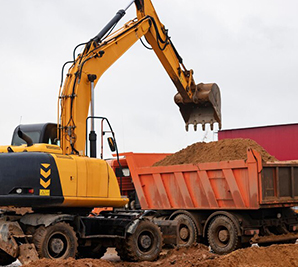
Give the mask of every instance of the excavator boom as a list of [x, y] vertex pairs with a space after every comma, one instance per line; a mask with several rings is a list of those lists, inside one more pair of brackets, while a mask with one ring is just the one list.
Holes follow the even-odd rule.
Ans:
[[[165, 27], [160, 21], [154, 8], [150, 0], [136, 0], [130, 2], [127, 8], [119, 11], [105, 27], [96, 36], [86, 43], [83, 52], [73, 61], [66, 78], [64, 85], [59, 97], [61, 110], [60, 117], [58, 125], [60, 125], [59, 134], [62, 149], [64, 154], [85, 154], [86, 132], [86, 119], [88, 115], [89, 106], [92, 98], [91, 93], [94, 87], [104, 72], [116, 61], [137, 41], [144, 36], [156, 54], [178, 91], [174, 98], [175, 102], [179, 107], [187, 129], [189, 124], [193, 124], [196, 131], [198, 124], [202, 124], [204, 130], [206, 124], [210, 124], [213, 131], [213, 123], [217, 122], [221, 129], [221, 109], [220, 92], [217, 84], [196, 84], [193, 77], [193, 70], [187, 70], [183, 63], [182, 57], [178, 53], [171, 40]], [[124, 15], [126, 10], [134, 1], [137, 11], [137, 18], [126, 23], [123, 27], [116, 31], [112, 32], [115, 26]]]

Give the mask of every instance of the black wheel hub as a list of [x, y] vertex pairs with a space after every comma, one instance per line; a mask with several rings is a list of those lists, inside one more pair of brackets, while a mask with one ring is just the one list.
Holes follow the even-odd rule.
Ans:
[[62, 252], [64, 248], [64, 244], [62, 240], [58, 238], [54, 238], [50, 240], [49, 248], [55, 253], [58, 254]]
[[150, 247], [152, 243], [152, 242], [151, 238], [147, 235], [142, 235], [140, 238], [140, 243], [142, 247], [146, 249], [150, 248]]
[[142, 252], [146, 253], [152, 249], [153, 241], [154, 243], [154, 238], [153, 234], [149, 231], [144, 231], [139, 235], [138, 240], [138, 247]]
[[69, 245], [67, 241], [67, 237], [65, 236], [61, 233], [55, 233], [49, 238], [48, 245], [48, 251], [51, 257], [54, 258], [58, 258], [62, 257], [65, 253], [67, 249], [68, 244]]

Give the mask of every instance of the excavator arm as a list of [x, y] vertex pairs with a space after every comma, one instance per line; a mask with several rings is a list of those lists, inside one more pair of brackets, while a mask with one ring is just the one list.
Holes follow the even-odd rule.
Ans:
[[[60, 110], [59, 123], [59, 136], [63, 153], [68, 154], [85, 154], [86, 130], [86, 119], [88, 115], [89, 106], [92, 99], [92, 91], [98, 81], [104, 72], [116, 61], [137, 41], [144, 36], [150, 44], [170, 77], [175, 85], [178, 91], [175, 97], [175, 101], [179, 107], [186, 124], [186, 130], [189, 124], [194, 124], [195, 131], [198, 123], [202, 123], [204, 129], [206, 123], [210, 123], [212, 129], [214, 122], [218, 122], [221, 128], [220, 101], [220, 95], [219, 90], [216, 84], [200, 84], [196, 85], [193, 78], [193, 71], [186, 69], [165, 28], [161, 23], [150, 0], [137, 0], [131, 2], [127, 8], [123, 10], [119, 10], [115, 16], [100, 33], [88, 42], [81, 44], [85, 46], [83, 52], [72, 61], [72, 65], [69, 70], [63, 87], [60, 88], [59, 97]], [[126, 10], [132, 3], [135, 3], [137, 8], [137, 18], [126, 23], [123, 27], [116, 31], [111, 32], [117, 23], [124, 15]]]
[[201, 83], [196, 86], [193, 75], [194, 74], [193, 70], [187, 70], [183, 63], [183, 59], [179, 54], [173, 44], [164, 25], [160, 21], [154, 8], [150, 0], [136, 0], [137, 13], [138, 19], [145, 17], [150, 17], [152, 24], [151, 28], [145, 35], [146, 40], [149, 42], [157, 56], [175, 85], [178, 92], [174, 98], [176, 104], [180, 107], [180, 111], [186, 124], [186, 130], [188, 130], [188, 125], [193, 123], [195, 131], [197, 128], [197, 124], [201, 123], [204, 131], [205, 129], [205, 124], [210, 122], [211, 130], [213, 130], [213, 122], [219, 122], [219, 128], [221, 128], [221, 107], [220, 92], [218, 86], [215, 84], [205, 84]]

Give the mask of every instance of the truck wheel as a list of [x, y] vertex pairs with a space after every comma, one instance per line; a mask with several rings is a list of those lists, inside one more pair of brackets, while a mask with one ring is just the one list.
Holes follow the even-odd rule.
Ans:
[[59, 222], [59, 223], [52, 225], [48, 227], [40, 226], [36, 231], [33, 236], [33, 241], [36, 247], [37, 252], [41, 258], [60, 259], [65, 259], [71, 257], [75, 258], [77, 251], [78, 244], [76, 235], [72, 227], [68, 224], [64, 222]]
[[106, 254], [107, 248], [103, 246], [101, 245], [103, 244], [96, 244], [94, 245], [93, 245], [85, 247], [79, 247], [78, 250], [78, 258], [88, 258], [99, 259], [104, 256], [105, 252]]
[[208, 241], [211, 248], [215, 253], [220, 254], [226, 254], [231, 252], [237, 247], [238, 241], [237, 229], [235, 225], [232, 220], [225, 216], [218, 216], [213, 219], [208, 228]]
[[131, 261], [152, 261], [156, 260], [159, 256], [160, 252], [162, 248], [162, 235], [158, 227], [153, 222], [147, 221], [140, 221], [139, 225], [138, 225], [136, 230], [133, 234], [128, 236], [124, 242], [119, 243], [117, 247], [116, 247], [118, 254], [122, 260]]
[[191, 218], [185, 214], [181, 214], [176, 217], [175, 218], [174, 220], [178, 222], [177, 226], [178, 236], [178, 247], [183, 247], [190, 246], [197, 241], [197, 230], [195, 224]]
[[14, 262], [15, 261], [17, 260], [2, 250], [0, 248], [0, 266], [8, 265]]

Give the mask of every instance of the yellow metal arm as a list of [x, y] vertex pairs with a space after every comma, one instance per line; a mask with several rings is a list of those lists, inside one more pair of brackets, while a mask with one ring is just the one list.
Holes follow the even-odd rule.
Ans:
[[125, 10], [120, 10], [107, 26], [94, 38], [86, 44], [83, 53], [76, 58], [67, 75], [63, 88], [59, 94], [60, 105], [59, 130], [61, 145], [64, 154], [85, 154], [86, 130], [86, 120], [88, 113], [91, 97], [91, 88], [88, 75], [95, 77], [94, 86], [105, 71], [116, 61], [137, 41], [144, 35], [156, 54], [178, 90], [178, 94], [174, 98], [179, 107], [188, 129], [188, 124], [194, 124], [196, 131], [196, 126], [199, 122], [205, 127], [205, 123], [210, 123], [212, 127], [214, 122], [218, 122], [221, 126], [220, 109], [220, 95], [219, 90], [216, 84], [202, 84], [196, 85], [193, 78], [193, 71], [185, 68], [181, 58], [170, 40], [164, 27], [161, 23], [150, 0], [135, 0], [137, 11], [137, 19], [128, 22], [123, 27], [104, 38], [102, 37], [109, 31], [115, 20], [119, 20], [125, 14]]
[[212, 131], [213, 129], [213, 123], [217, 121], [221, 129], [221, 101], [219, 87], [215, 84], [205, 84], [201, 83], [196, 86], [193, 76], [193, 70], [187, 70], [184, 65], [181, 58], [170, 39], [164, 26], [160, 21], [154, 8], [150, 0], [136, 0], [137, 14], [138, 18], [140, 19], [146, 16], [149, 16], [152, 22], [150, 29], [145, 35], [146, 38], [154, 50], [160, 61], [178, 90], [178, 94], [174, 98], [176, 103], [180, 108], [180, 110], [186, 124], [186, 128], [188, 131], [188, 124], [194, 124], [195, 131], [197, 127], [197, 124], [201, 123], [204, 131], [206, 123], [210, 123]]
[[90, 83], [88, 79], [88, 74], [96, 75], [96, 79], [94, 83], [96, 84], [104, 72], [116, 61], [137, 41], [150, 29], [150, 18], [145, 18], [140, 20], [134, 20], [129, 22], [119, 30], [108, 37], [103, 43], [99, 44], [95, 42], [85, 45], [89, 46], [75, 61], [73, 65], [69, 70], [60, 98], [60, 105], [61, 109], [60, 118], [60, 134], [61, 146], [64, 154], [68, 154], [75, 153], [84, 154], [86, 137], [86, 120], [88, 113], [91, 97]]

